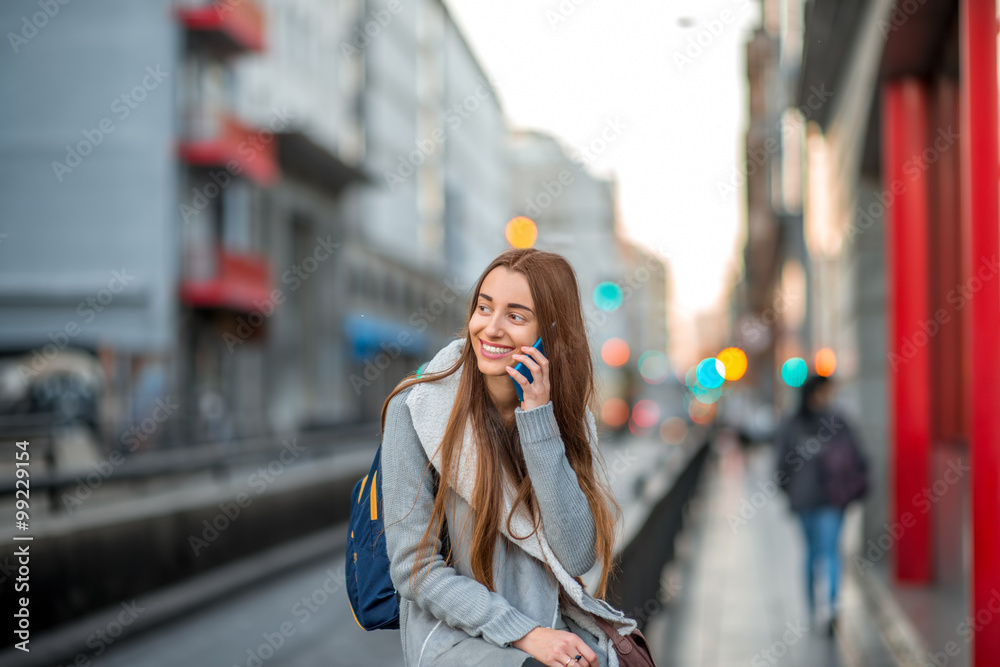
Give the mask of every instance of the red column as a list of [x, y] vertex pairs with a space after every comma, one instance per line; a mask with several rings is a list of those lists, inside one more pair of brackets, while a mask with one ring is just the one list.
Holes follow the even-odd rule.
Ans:
[[929, 339], [923, 325], [932, 317], [929, 308], [927, 178], [926, 169], [916, 168], [927, 145], [928, 94], [924, 85], [915, 79], [905, 78], [884, 83], [882, 88], [884, 192], [886, 199], [892, 193], [892, 203], [886, 206], [889, 298], [888, 384], [890, 393], [892, 445], [891, 475], [894, 483], [891, 517], [905, 528], [893, 549], [895, 577], [902, 583], [927, 583], [932, 575], [930, 516], [913, 503], [928, 486], [931, 436]]
[[971, 436], [972, 556], [971, 615], [991, 613], [995, 622], [981, 624], [973, 635], [973, 664], [977, 666], [995, 665], [1000, 655], [1000, 623], [995, 612], [989, 606], [994, 595], [1000, 597], [1000, 428], [1000, 283], [995, 264], [1000, 253], [1000, 203], [998, 199], [997, 30], [995, 0], [962, 0], [960, 8], [961, 90], [961, 140], [963, 184], [963, 212], [967, 215], [970, 234], [966, 257], [970, 280], [978, 276], [980, 288], [970, 300], [972, 373], [968, 379], [971, 389]]
[[[932, 342], [931, 404], [934, 417], [932, 431], [934, 442], [953, 443], [966, 439], [961, 418], [967, 395], [963, 373], [963, 356], [967, 353], [964, 320], [968, 313], [957, 309], [952, 291], [964, 278], [961, 262], [962, 254], [959, 179], [960, 147], [950, 136], [948, 145], [933, 145], [942, 134], [950, 135], [959, 131], [958, 81], [941, 75], [933, 84], [932, 123], [928, 140], [933, 147], [937, 158], [927, 171], [932, 198], [930, 232], [932, 312], [945, 311], [940, 320], [946, 318]], [[935, 541], [940, 543], [941, 536], [935, 533]]]

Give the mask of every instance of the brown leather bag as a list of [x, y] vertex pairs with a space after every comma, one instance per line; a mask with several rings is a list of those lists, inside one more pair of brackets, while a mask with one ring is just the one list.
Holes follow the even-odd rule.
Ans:
[[594, 619], [611, 640], [619, 657], [619, 663], [621, 667], [656, 667], [651, 655], [646, 639], [637, 627], [630, 635], [622, 636], [610, 622], [594, 614]]

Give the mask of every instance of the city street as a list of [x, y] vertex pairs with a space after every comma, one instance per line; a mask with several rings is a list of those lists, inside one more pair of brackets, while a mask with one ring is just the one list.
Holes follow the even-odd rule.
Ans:
[[326, 559], [277, 576], [205, 607], [176, 621], [139, 636], [135, 641], [114, 645], [99, 659], [101, 667], [259, 667], [263, 664], [290, 667], [317, 667], [335, 665], [362, 667], [402, 667], [403, 661], [398, 630], [366, 632], [354, 622], [343, 584], [344, 555], [342, 551]]
[[[468, 635], [506, 644], [560, 618], [551, 582], [572, 576], [638, 624], [661, 667], [1000, 667], [1000, 209], [1000, 0], [606, 0], [150, 0], [0, 2], [6, 57], [0, 58], [0, 594], [6, 619], [1, 667], [383, 667], [488, 664], [495, 650]], [[346, 588], [366, 611], [388, 598], [364, 593], [387, 574], [344, 571], [368, 553], [367, 529], [389, 526], [395, 577], [442, 518], [454, 529], [459, 577], [419, 592], [417, 603], [465, 631], [365, 631], [351, 614]], [[415, 498], [425, 458], [440, 474], [433, 512], [405, 515], [380, 484]], [[525, 642], [536, 656], [562, 656], [568, 636], [538, 631]], [[469, 607], [485, 584], [527, 617]], [[530, 542], [516, 534], [520, 508], [547, 518]]]
[[[670, 578], [675, 595], [647, 634], [653, 636], [661, 667], [722, 667], [783, 665], [790, 667], [889, 667], [897, 664], [880, 637], [870, 611], [865, 606], [857, 579], [844, 560], [839, 623], [834, 637], [827, 636], [825, 627], [810, 627], [803, 587], [803, 543], [796, 517], [788, 512], [786, 499], [779, 493], [759, 501], [773, 472], [771, 448], [754, 449], [747, 455], [735, 446], [722, 448], [716, 464], [708, 466], [689, 530], [682, 537], [681, 556], [671, 569]], [[748, 505], [756, 510], [752, 515], [745, 509]]]

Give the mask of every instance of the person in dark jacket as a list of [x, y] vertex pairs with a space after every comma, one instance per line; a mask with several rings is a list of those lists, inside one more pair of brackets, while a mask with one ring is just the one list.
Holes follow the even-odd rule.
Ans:
[[787, 494], [791, 510], [799, 516], [806, 544], [805, 585], [811, 622], [817, 624], [817, 602], [815, 592], [815, 576], [818, 565], [824, 565], [829, 586], [827, 629], [831, 635], [835, 629], [840, 566], [838, 547], [845, 507], [833, 501], [824, 466], [824, 449], [835, 439], [845, 439], [850, 442], [860, 466], [864, 467], [864, 458], [853, 434], [842, 416], [830, 407], [834, 386], [827, 376], [810, 376], [802, 386], [799, 410], [782, 424], [776, 435], [777, 457], [777, 480]]

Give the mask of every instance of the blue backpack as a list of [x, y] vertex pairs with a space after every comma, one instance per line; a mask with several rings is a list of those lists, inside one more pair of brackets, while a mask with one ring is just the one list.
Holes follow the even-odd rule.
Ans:
[[[349, 600], [355, 620], [364, 630], [399, 629], [399, 597], [390, 578], [390, 564], [384, 534], [384, 510], [382, 502], [381, 443], [375, 454], [369, 473], [353, 486], [346, 554], [345, 580]], [[447, 555], [450, 551], [447, 528], [442, 526], [442, 552]], [[433, 470], [435, 495], [438, 487], [437, 474]]]
[[389, 574], [390, 563], [385, 542], [381, 486], [381, 443], [377, 450], [368, 475], [357, 482], [353, 488], [346, 553], [345, 579], [349, 600], [355, 620], [364, 630], [399, 629], [399, 610], [398, 597]]

